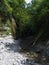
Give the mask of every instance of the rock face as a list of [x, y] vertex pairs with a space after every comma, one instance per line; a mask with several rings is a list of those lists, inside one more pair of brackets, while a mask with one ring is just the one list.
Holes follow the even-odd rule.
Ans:
[[36, 64], [33, 60], [31, 61], [32, 60], [27, 60], [27, 57], [25, 57], [25, 54], [21, 54], [19, 51], [21, 50], [21, 47], [19, 45], [19, 40], [16, 40], [12, 39], [12, 36], [7, 36], [3, 38], [0, 38], [0, 65], [41, 65], [37, 63]]

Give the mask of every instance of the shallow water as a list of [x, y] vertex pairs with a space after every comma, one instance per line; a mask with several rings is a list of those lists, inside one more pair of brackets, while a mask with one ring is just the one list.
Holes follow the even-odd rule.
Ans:
[[0, 65], [42, 65], [34, 62], [36, 61], [28, 59], [28, 57], [27, 57], [25, 52], [23, 53], [20, 51], [22, 50], [20, 44], [19, 46], [20, 40], [14, 40], [10, 34], [9, 36], [1, 37], [0, 38]]

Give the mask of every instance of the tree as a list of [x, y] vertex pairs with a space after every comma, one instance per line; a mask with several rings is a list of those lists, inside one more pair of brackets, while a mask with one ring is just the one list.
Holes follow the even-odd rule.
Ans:
[[[36, 37], [34, 42], [33, 45], [34, 46], [43, 33], [44, 35], [46, 31], [46, 35], [48, 31], [49, 32], [48, 28], [49, 28], [48, 24], [49, 26], [49, 21], [48, 23], [49, 19], [49, 16], [48, 18], [49, 14], [49, 1], [47, 0], [48, 1], [44, 0], [39, 1], [41, 0], [36, 0], [33, 2], [32, 0], [31, 9], [32, 7], [30, 15], [31, 13], [32, 16], [32, 22], [34, 23], [34, 27], [36, 27], [36, 32], [38, 32], [40, 33], [37, 33], [37, 37]], [[48, 37], [48, 36], [47, 35], [47, 37]]]
[[[25, 1], [23, 0], [20, 1], [20, 0], [18, 0], [16, 1], [16, 0], [12, 0], [12, 1], [11, 0], [4, 0], [0, 2], [1, 3], [0, 5], [1, 5], [1, 7], [2, 9], [0, 9], [1, 12], [3, 13], [1, 14], [3, 16], [4, 19], [9, 19], [11, 23], [12, 32], [14, 37], [16, 37], [16, 33], [18, 35], [20, 34], [21, 37], [21, 33], [23, 31], [23, 26], [25, 26], [25, 24], [27, 24], [28, 21], [30, 21], [28, 20], [29, 19], [29, 17], [26, 11], [25, 11]], [[3, 8], [5, 9], [3, 10]], [[3, 8], [2, 7], [3, 7]], [[4, 15], [4, 16], [3, 16]], [[6, 17], [5, 16], [6, 16]], [[5, 18], [4, 17], [5, 17]], [[6, 18], [7, 17], [7, 18]], [[22, 28], [22, 29], [21, 29]]]

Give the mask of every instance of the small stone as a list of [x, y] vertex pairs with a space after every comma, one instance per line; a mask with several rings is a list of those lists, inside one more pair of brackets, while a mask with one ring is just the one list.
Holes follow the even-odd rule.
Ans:
[[2, 41], [1, 43], [3, 43]]
[[24, 60], [20, 62], [22, 63], [20, 64], [25, 64], [25, 60]]

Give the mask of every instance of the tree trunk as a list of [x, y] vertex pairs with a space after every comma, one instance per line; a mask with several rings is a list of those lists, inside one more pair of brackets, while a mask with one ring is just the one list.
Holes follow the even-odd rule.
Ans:
[[15, 20], [12, 16], [12, 18], [10, 18], [11, 28], [11, 32], [14, 39], [16, 39], [16, 26], [17, 28]]
[[44, 31], [41, 29], [39, 32], [32, 45], [32, 48], [34, 46], [40, 37], [43, 33]]

